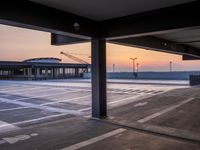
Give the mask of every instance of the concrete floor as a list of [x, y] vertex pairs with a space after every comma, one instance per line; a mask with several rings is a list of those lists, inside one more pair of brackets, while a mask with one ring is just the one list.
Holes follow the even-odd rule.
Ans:
[[135, 131], [131, 129], [123, 128], [119, 126], [109, 124], [98, 121], [85, 119], [81, 117], [71, 117], [73, 118], [57, 121], [51, 122], [51, 123], [34, 126], [20, 130], [5, 134], [1, 134], [0, 139], [0, 143], [1, 150], [64, 150], [73, 150], [77, 149], [86, 150], [95, 150], [93, 149], [102, 150], [140, 150], [180, 150], [190, 150], [188, 149], [196, 150], [200, 150], [200, 144], [175, 139], [142, 132]]
[[[74, 80], [69, 82], [59, 81], [58, 82], [52, 81], [33, 82], [31, 81], [0, 81], [0, 149], [13, 149], [17, 150], [30, 149], [51, 149], [53, 150], [65, 148], [67, 150], [72, 150], [77, 148], [84, 149], [123, 149], [127, 150], [132, 149], [144, 150], [148, 148], [149, 150], [164, 149], [200, 149], [199, 141], [200, 125], [199, 111], [200, 99], [199, 101], [200, 93], [199, 88], [189, 88], [185, 83], [180, 85], [171, 83], [166, 85], [164, 83], [160, 84], [137, 84], [114, 81], [108, 85], [108, 98], [109, 118], [101, 122], [88, 119], [91, 115], [91, 94], [90, 83], [86, 82], [77, 83]], [[153, 132], [179, 137], [180, 139], [157, 135], [156, 136]], [[149, 130], [151, 133], [138, 131], [134, 129]], [[194, 142], [182, 140], [181, 139], [191, 139]]]

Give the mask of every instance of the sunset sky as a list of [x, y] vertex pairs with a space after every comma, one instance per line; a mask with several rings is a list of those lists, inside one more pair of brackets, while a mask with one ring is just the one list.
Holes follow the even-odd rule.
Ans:
[[[50, 33], [32, 30], [13, 27], [10, 26], [0, 25], [0, 61], [22, 61], [26, 59], [32, 58], [43, 57], [56, 57], [61, 58], [63, 62], [67, 63], [68, 62], [73, 63], [77, 63], [67, 58], [64, 56], [60, 55], [60, 51], [71, 53], [85, 54], [89, 56], [75, 55], [75, 56], [79, 57], [89, 62], [90, 58], [87, 57], [90, 56], [91, 47], [90, 43], [78, 44], [71, 45], [65, 46], [52, 46], [50, 43]], [[138, 57], [136, 63], [139, 63], [139, 71], [169, 71], [169, 62], [172, 61], [172, 71], [200, 70], [200, 61], [182, 61], [182, 57], [179, 55], [170, 54], [153, 51], [136, 48], [111, 44], [107, 43], [107, 65], [108, 71], [112, 71], [112, 65], [115, 64], [117, 72], [128, 71], [132, 71], [132, 62], [129, 57]]]

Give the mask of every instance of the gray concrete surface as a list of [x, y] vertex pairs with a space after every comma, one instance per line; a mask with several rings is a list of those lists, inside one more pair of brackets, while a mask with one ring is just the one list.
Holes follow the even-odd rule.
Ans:
[[89, 120], [82, 118], [74, 117], [67, 120], [61, 120], [57, 122], [52, 122], [47, 124], [43, 124], [39, 126], [34, 126], [10, 133], [0, 135], [0, 144], [1, 150], [64, 150], [73, 150], [77, 149], [86, 150], [95, 150], [93, 149], [102, 150], [148, 150], [180, 150], [178, 149], [185, 150], [191, 149], [194, 150], [200, 150], [200, 144], [188, 142], [155, 135], [151, 134], [138, 132], [130, 129], [122, 128], [119, 126], [112, 125], [93, 120]]
[[200, 119], [199, 115], [200, 109], [199, 111], [200, 101], [199, 97], [200, 95], [200, 88], [196, 87], [187, 88], [177, 89], [172, 90], [159, 95], [157, 95], [147, 98], [142, 99], [138, 104], [138, 102], [134, 102], [115, 108], [109, 110], [109, 117], [108, 121], [131, 127], [154, 132], [165, 134], [182, 138], [195, 140], [200, 142]]
[[[108, 83], [108, 101], [109, 117], [104, 123], [87, 119], [91, 117], [91, 90], [90, 83], [86, 80], [81, 82], [73, 80], [66, 82], [66, 80], [60, 80], [58, 81], [43, 81], [39, 82], [27, 81], [0, 81], [0, 149], [9, 149], [22, 150], [27, 148], [32, 149], [67, 149], [83, 146], [79, 149], [134, 149], [143, 150], [147, 148], [151, 150], [162, 149], [200, 149], [199, 144], [200, 121], [199, 114], [199, 102], [200, 92], [198, 87], [190, 88], [184, 84], [165, 84], [165, 80], [160, 84], [151, 84], [151, 80], [149, 84], [139, 84], [130, 82]], [[175, 139], [169, 137], [154, 135], [155, 134], [137, 132], [134, 128], [156, 132], [173, 136], [180, 137], [180, 139]], [[180, 140], [185, 138], [192, 139], [188, 142]], [[124, 131], [116, 134], [122, 127]], [[191, 143], [192, 140], [196, 143]]]

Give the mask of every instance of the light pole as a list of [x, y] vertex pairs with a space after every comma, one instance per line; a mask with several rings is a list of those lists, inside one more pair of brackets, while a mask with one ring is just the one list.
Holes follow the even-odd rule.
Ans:
[[137, 63], [136, 65], [136, 69], [138, 70], [136, 70], [138, 74], [139, 68], [139, 63]]
[[169, 62], [169, 65], [170, 69], [169, 67], [171, 73], [172, 69], [172, 61]]
[[113, 74], [115, 71], [115, 64], [113, 64]]
[[130, 58], [133, 62], [133, 74], [135, 71], [135, 60], [138, 58], [136, 57], [134, 58]]
[[138, 58], [136, 57], [134, 58], [130, 58], [133, 62], [133, 76], [136, 80], [137, 76], [137, 73], [135, 73], [135, 60]]

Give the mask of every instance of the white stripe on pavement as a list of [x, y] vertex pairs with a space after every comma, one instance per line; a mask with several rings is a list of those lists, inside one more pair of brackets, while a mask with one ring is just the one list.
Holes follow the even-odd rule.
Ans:
[[59, 114], [47, 116], [39, 118], [28, 120], [23, 121], [19, 122], [15, 122], [11, 124], [5, 123], [3, 124], [2, 122], [2, 125], [0, 120], [0, 130], [1, 128], [4, 129], [8, 128], [8, 129], [12, 126], [13, 126], [20, 129], [21, 128], [16, 126], [22, 125], [26, 123], [32, 123], [40, 121], [47, 119], [50, 119], [63, 116], [68, 115], [70, 114], [67, 113], [62, 113], [64, 114]]
[[87, 96], [77, 97], [69, 99], [62, 100], [51, 102], [46, 103], [42, 104], [40, 104], [40, 106], [44, 106], [48, 105], [53, 104], [64, 102], [75, 100], [77, 100], [83, 98], [89, 97], [92, 95], [85, 95]]
[[[130, 99], [130, 102], [136, 102], [144, 99], [138, 99], [138, 97], [142, 96], [140, 95], [136, 95], [138, 96], [133, 96], [118, 100], [106, 103], [110, 106], [112, 106], [114, 104], [126, 101], [129, 101]], [[91, 107], [87, 107], [89, 108], [84, 108], [77, 111], [83, 112], [81, 111], [86, 111], [91, 109]]]
[[17, 110], [21, 109], [30, 108], [28, 107], [16, 107], [14, 108], [2, 109], [1, 108], [0, 112], [9, 111]]
[[120, 128], [115, 130], [114, 130], [105, 134], [95, 137], [79, 143], [72, 145], [68, 147], [63, 148], [60, 150], [76, 150], [86, 146], [90, 145], [99, 141], [101, 141], [108, 138], [121, 133], [125, 131], [126, 131], [126, 129]]
[[49, 94], [37, 96], [28, 97], [16, 99], [12, 100], [14, 101], [18, 101], [30, 99], [41, 98], [50, 97], [54, 96], [61, 95], [69, 93], [81, 92], [79, 91], [66, 91], [64, 92], [52, 94]]
[[185, 100], [180, 102], [180, 103], [177, 104], [172, 106], [172, 107], [167, 108], [159, 112], [153, 114], [144, 118], [137, 121], [139, 123], [143, 123], [148, 121], [159, 116], [164, 114], [177, 108], [195, 99], [193, 98], [189, 98]]
[[76, 115], [81, 115], [82, 113], [78, 111], [65, 109], [58, 108], [46, 106], [42, 106], [35, 104], [25, 102], [19, 101], [15, 101], [4, 98], [0, 98], [0, 100], [6, 103], [8, 103], [20, 105], [26, 107], [38, 109], [52, 112], [65, 113]]

